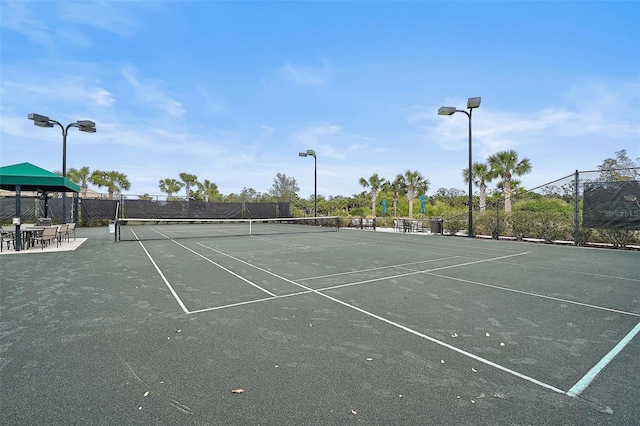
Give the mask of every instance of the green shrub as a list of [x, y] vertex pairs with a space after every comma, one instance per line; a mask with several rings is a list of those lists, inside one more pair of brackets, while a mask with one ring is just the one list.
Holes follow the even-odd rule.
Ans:
[[605, 242], [611, 243], [616, 247], [622, 248], [637, 241], [636, 236], [636, 232], [632, 230], [607, 229], [600, 230], [601, 235], [605, 238]]
[[524, 238], [529, 237], [532, 233], [533, 225], [533, 221], [532, 214], [527, 211], [513, 211], [510, 216], [509, 220], [511, 225], [511, 232], [513, 237], [520, 241]]
[[567, 213], [543, 211], [545, 212], [538, 212], [534, 214], [535, 222], [534, 237], [543, 239], [547, 242], [550, 242], [558, 240], [572, 240], [573, 219]]
[[567, 203], [561, 199], [553, 198], [541, 198], [543, 199], [529, 200], [525, 200], [514, 203], [512, 211], [547, 212], [557, 212], [572, 213], [574, 209], [573, 205]]
[[457, 219], [453, 219], [455, 220], [449, 220], [444, 223], [444, 226], [445, 230], [449, 231], [452, 235], [454, 235], [462, 229], [466, 229], [467, 225], [466, 221], [464, 221]]
[[495, 238], [497, 235], [498, 228], [497, 221], [497, 216], [495, 211], [492, 210], [488, 211], [482, 212], [474, 214], [474, 233], [477, 235], [490, 235]]
[[582, 246], [586, 245], [587, 242], [595, 242], [597, 239], [597, 233], [595, 229], [589, 228], [580, 228], [579, 230], [579, 234], [578, 245]]

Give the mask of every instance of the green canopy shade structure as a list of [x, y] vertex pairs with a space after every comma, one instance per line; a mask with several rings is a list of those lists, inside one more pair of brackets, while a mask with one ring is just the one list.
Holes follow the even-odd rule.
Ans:
[[60, 192], [64, 191], [73, 192], [80, 192], [80, 186], [59, 175], [36, 166], [27, 162], [18, 164], [0, 167], [0, 189], [15, 191], [18, 186], [20, 191]]
[[[20, 219], [20, 195], [21, 191], [35, 191], [44, 193], [53, 192], [80, 192], [80, 186], [59, 175], [26, 162], [18, 164], [0, 167], [0, 189], [16, 192], [16, 212], [15, 217]], [[21, 249], [20, 226], [19, 221], [16, 225], [15, 240], [14, 244], [16, 252]]]

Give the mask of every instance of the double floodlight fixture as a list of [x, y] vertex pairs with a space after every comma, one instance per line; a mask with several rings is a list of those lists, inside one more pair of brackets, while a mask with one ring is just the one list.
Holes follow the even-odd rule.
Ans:
[[[459, 110], [454, 107], [449, 107], [443, 106], [438, 109], [438, 115], [452, 115], [457, 112], [467, 112], [463, 110]], [[467, 108], [470, 109], [478, 108], [481, 103], [481, 97], [474, 97], [468, 99], [467, 104]]]
[[[80, 120], [70, 123], [65, 126], [59, 122], [51, 119], [48, 116], [32, 113], [28, 115], [28, 119], [33, 121], [35, 126], [44, 127], [53, 127], [57, 125], [61, 128], [63, 140], [62, 147], [63, 154], [62, 155], [62, 176], [66, 178], [66, 148], [67, 136], [69, 128], [74, 127], [79, 129], [79, 131], [90, 133], [96, 133], [96, 127], [95, 122], [88, 120]], [[62, 195], [64, 200], [62, 204], [62, 223], [66, 223], [66, 191], [63, 191]]]
[[310, 156], [316, 158], [316, 154], [315, 151], [310, 149], [305, 152], [300, 152], [299, 155], [301, 157], [305, 157]]
[[314, 158], [314, 217], [317, 217], [317, 159], [315, 151], [311, 149], [310, 149], [305, 152], [299, 152], [299, 156], [302, 157], [309, 157], [309, 156]]
[[[49, 117], [38, 114], [32, 113], [28, 115], [28, 119], [33, 120], [35, 125], [41, 127], [53, 127], [57, 124], [64, 130], [63, 126], [55, 120], [51, 120]], [[80, 120], [69, 124], [66, 128], [73, 127], [77, 127], [81, 132], [96, 133], [95, 122], [88, 120]]]

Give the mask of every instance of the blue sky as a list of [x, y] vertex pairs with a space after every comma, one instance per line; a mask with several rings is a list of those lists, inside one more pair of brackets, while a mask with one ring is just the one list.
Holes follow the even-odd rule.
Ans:
[[96, 122], [97, 134], [69, 130], [66, 166], [124, 172], [131, 182], [130, 194], [160, 194], [157, 181], [187, 172], [216, 183], [223, 194], [238, 193], [245, 187], [266, 193], [278, 172], [296, 179], [305, 198], [313, 194], [313, 158], [300, 158], [297, 153], [311, 148], [317, 152], [318, 194], [351, 196], [364, 190], [357, 181], [374, 173], [390, 179], [407, 170], [417, 170], [431, 182], [429, 195], [441, 187], [465, 189], [461, 171], [468, 165], [468, 120], [464, 114], [437, 116], [440, 105], [464, 107], [468, 97], [482, 96], [482, 105], [473, 112], [473, 161], [482, 161], [497, 151], [512, 149], [531, 160], [533, 172], [521, 178], [523, 187], [531, 188], [579, 170], [591, 170], [623, 148], [632, 159], [640, 157], [640, 2], [516, 1], [313, 2], [119, 1], [60, 2], [50, 1], [1, 1], [0, 166], [27, 161], [50, 170], [62, 170], [62, 139], [59, 128], [39, 128], [26, 118], [30, 112], [46, 115], [65, 124], [86, 118]]

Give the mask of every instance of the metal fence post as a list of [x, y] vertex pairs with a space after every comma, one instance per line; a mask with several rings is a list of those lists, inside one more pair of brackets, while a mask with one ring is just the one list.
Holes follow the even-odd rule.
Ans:
[[495, 239], [497, 239], [498, 241], [500, 234], [500, 201], [499, 199], [496, 203], [497, 218], [496, 227], [496, 234]]
[[574, 212], [574, 243], [577, 247], [579, 244], [579, 186], [579, 171], [577, 170], [575, 171], [574, 190], [574, 197], [575, 201]]

